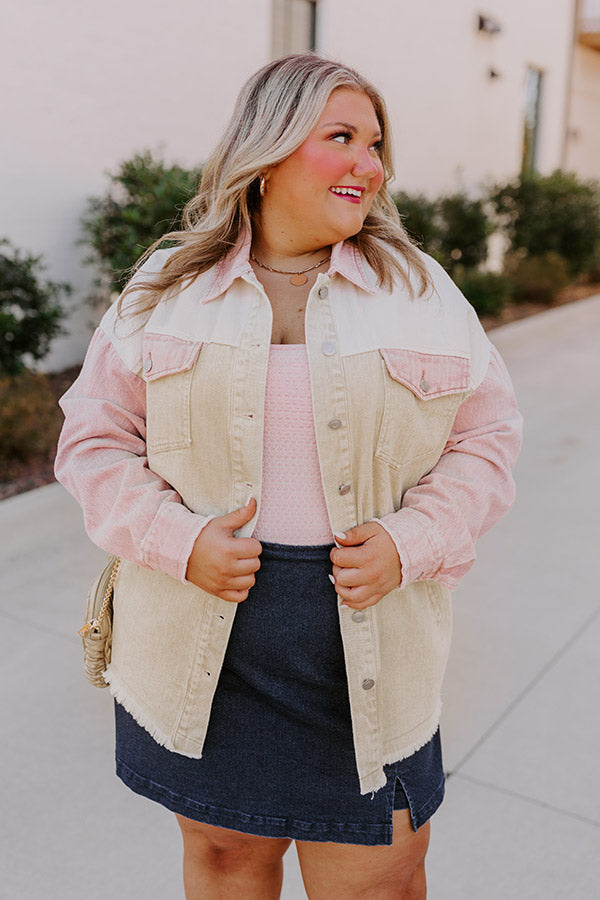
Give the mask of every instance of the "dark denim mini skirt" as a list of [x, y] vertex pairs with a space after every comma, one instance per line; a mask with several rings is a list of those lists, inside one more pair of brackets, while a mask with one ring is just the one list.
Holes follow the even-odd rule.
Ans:
[[439, 731], [426, 745], [405, 760], [386, 766], [387, 785], [373, 794], [361, 795], [355, 762], [347, 684], [335, 592], [327, 574], [331, 573], [330, 546], [304, 547], [263, 543], [261, 566], [249, 596], [238, 608], [214, 700], [202, 759], [192, 759], [162, 748], [119, 704], [115, 704], [117, 775], [134, 791], [190, 819], [251, 834], [278, 838], [372, 845], [392, 843], [392, 810], [409, 809], [414, 830], [424, 824], [443, 801], [444, 781]]

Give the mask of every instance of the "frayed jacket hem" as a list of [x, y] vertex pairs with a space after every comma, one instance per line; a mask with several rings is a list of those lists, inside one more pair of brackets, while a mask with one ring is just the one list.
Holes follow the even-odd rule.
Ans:
[[[411, 743], [405, 744], [402, 738], [398, 738], [397, 742], [392, 742], [392, 749], [385, 754], [380, 767], [359, 778], [361, 794], [373, 793], [384, 787], [387, 783], [387, 778], [384, 772], [383, 766], [393, 764], [409, 757], [426, 745], [436, 733], [440, 726], [441, 710], [441, 700], [435, 713], [419, 727], [419, 736], [414, 738]], [[426, 726], [426, 730], [421, 732], [420, 728]], [[403, 735], [404, 741], [407, 735]]]
[[183, 752], [175, 746], [171, 735], [156, 725], [150, 713], [144, 707], [128, 690], [110, 666], [103, 674], [104, 679], [107, 683], [111, 694], [114, 698], [134, 719], [140, 726], [146, 730], [157, 743], [172, 752], [180, 753], [190, 758], [199, 759], [203, 756], [201, 752], [194, 753], [187, 750]]

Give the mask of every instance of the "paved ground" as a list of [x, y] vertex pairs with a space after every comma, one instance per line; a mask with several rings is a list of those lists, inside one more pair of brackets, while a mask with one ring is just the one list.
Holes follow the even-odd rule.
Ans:
[[[500, 328], [491, 334], [509, 365], [526, 419], [526, 441], [517, 472], [519, 499], [512, 513], [480, 543], [479, 562], [455, 594], [455, 641], [448, 673], [443, 728], [448, 785], [446, 802], [435, 816], [428, 870], [431, 900], [587, 900], [600, 895], [599, 673], [600, 649], [600, 480], [597, 474], [600, 431], [600, 296]], [[0, 503], [2, 593], [0, 599], [0, 694], [4, 732], [1, 773], [0, 896], [16, 900], [182, 900], [179, 835], [169, 812], [129, 793], [113, 776], [111, 741], [112, 713], [108, 692], [95, 690], [82, 680], [79, 640], [74, 634], [82, 614], [84, 592], [105, 557], [83, 537], [79, 509], [61, 487], [53, 485]], [[283, 900], [305, 900], [293, 851], [287, 857]]]

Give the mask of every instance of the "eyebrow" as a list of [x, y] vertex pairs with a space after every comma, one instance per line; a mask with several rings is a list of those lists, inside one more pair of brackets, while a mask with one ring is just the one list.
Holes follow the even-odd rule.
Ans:
[[[323, 129], [333, 127], [342, 127], [348, 130], [354, 134], [358, 133], [358, 129], [353, 125], [349, 123], [343, 122], [328, 122], [330, 123], [325, 123], [319, 128]], [[380, 128], [374, 133], [374, 137], [382, 138], [382, 134]]]

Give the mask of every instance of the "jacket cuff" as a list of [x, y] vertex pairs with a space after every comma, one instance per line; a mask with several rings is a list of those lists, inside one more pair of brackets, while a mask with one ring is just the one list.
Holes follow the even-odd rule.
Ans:
[[402, 509], [396, 512], [374, 520], [382, 526], [393, 540], [399, 556], [402, 568], [402, 579], [399, 587], [405, 588], [413, 582], [432, 579], [440, 567], [442, 559], [442, 549], [435, 535], [430, 528], [423, 527], [419, 514], [410, 509]]
[[160, 507], [143, 541], [141, 549], [142, 563], [149, 568], [163, 572], [181, 582], [186, 583], [187, 566], [195, 541], [202, 530], [214, 517], [195, 514], [182, 504], [166, 502]]

